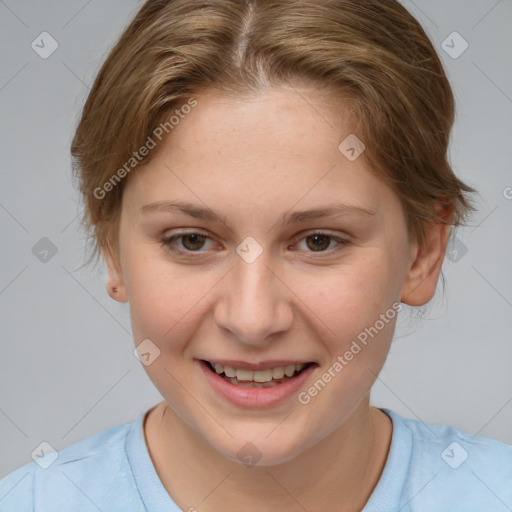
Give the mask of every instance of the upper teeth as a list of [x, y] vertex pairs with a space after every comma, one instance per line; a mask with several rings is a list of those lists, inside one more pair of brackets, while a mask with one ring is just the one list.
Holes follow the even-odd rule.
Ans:
[[235, 377], [241, 381], [268, 382], [274, 379], [282, 379], [284, 376], [291, 377], [297, 372], [301, 371], [306, 365], [305, 363], [290, 365], [283, 367], [270, 368], [265, 370], [254, 371], [243, 369], [238, 369], [228, 366], [224, 366], [216, 362], [213, 366], [217, 374], [224, 373], [228, 377]]

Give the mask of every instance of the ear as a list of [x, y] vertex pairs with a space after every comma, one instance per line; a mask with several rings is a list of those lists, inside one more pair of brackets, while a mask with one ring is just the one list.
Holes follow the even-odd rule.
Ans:
[[118, 251], [112, 250], [110, 246], [107, 246], [103, 253], [104, 258], [107, 269], [108, 278], [106, 288], [110, 297], [119, 302], [123, 302], [124, 303], [128, 301], [119, 257], [118, 256]]
[[401, 302], [413, 306], [422, 306], [431, 300], [434, 295], [443, 262], [447, 244], [451, 231], [451, 223], [453, 208], [446, 205], [437, 205], [436, 212], [439, 222], [430, 222], [426, 225], [424, 241], [420, 244], [416, 243], [412, 246], [411, 266], [406, 276], [402, 289]]

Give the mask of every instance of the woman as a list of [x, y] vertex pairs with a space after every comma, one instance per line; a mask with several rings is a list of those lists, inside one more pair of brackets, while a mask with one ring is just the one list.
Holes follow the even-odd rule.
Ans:
[[454, 175], [446, 156], [454, 114], [453, 95], [439, 58], [419, 23], [395, 0], [319, 1], [151, 0], [145, 3], [103, 64], [87, 101], [71, 147], [84, 204], [84, 224], [91, 229], [95, 256], [104, 258], [108, 271], [108, 294], [117, 301], [129, 302], [137, 354], [164, 400], [140, 418], [68, 447], [45, 469], [33, 462], [8, 476], [0, 485], [0, 510], [94, 510], [283, 511], [498, 510], [512, 507], [512, 447], [488, 438], [471, 436], [448, 426], [427, 425], [370, 405], [369, 393], [387, 357], [401, 304], [423, 307], [434, 295], [451, 229], [461, 224], [473, 209], [469, 196], [474, 191]]

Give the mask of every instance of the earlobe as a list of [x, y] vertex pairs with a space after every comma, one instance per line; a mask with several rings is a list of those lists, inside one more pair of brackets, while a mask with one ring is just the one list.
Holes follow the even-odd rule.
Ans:
[[106, 286], [107, 292], [112, 299], [123, 303], [127, 302], [127, 298], [125, 286], [121, 268], [118, 258], [114, 256], [108, 247], [104, 252], [104, 258], [107, 269], [108, 278]]
[[[406, 276], [402, 290], [401, 302], [413, 306], [422, 306], [431, 300], [434, 295], [436, 289], [444, 258], [446, 247], [451, 231], [451, 225], [447, 222], [431, 222], [426, 226], [424, 240], [421, 244], [417, 245], [412, 258], [412, 264]], [[439, 217], [444, 220], [442, 215]]]

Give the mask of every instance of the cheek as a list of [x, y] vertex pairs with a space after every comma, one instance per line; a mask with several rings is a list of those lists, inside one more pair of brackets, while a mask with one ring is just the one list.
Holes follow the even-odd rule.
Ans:
[[[184, 343], [191, 335], [191, 330], [194, 325], [198, 325], [197, 316], [203, 314], [208, 293], [219, 279], [210, 272], [205, 272], [193, 268], [181, 269], [167, 261], [154, 258], [149, 259], [140, 254], [133, 252], [126, 266], [128, 277], [127, 284], [134, 337], [137, 343], [146, 338], [153, 339], [158, 346], [175, 347], [177, 343]], [[172, 338], [176, 343], [168, 344]]]
[[374, 250], [369, 250], [365, 256], [355, 257], [354, 261], [331, 271], [319, 277], [313, 275], [300, 279], [304, 302], [317, 318], [316, 324], [323, 323], [325, 328], [323, 333], [334, 345], [346, 342], [348, 338], [356, 336], [364, 328], [374, 324], [381, 314], [386, 312], [392, 305], [399, 295], [399, 277], [397, 273], [397, 269], [393, 267], [392, 258], [386, 258], [382, 251]]
[[188, 417], [190, 406], [189, 395], [182, 389], [193, 389], [194, 383], [188, 380], [191, 373], [186, 360], [187, 350], [191, 341], [198, 337], [201, 321], [208, 313], [208, 294], [219, 279], [211, 273], [190, 269], [183, 271], [166, 261], [162, 261], [154, 257], [150, 261], [140, 255], [133, 253], [131, 259], [127, 263], [130, 310], [133, 335], [136, 345], [147, 339], [151, 340], [158, 348], [158, 356], [149, 364], [143, 367], [156, 387], [170, 404]]
[[327, 432], [339, 425], [369, 392], [387, 357], [400, 304], [396, 301], [398, 288], [391, 274], [398, 269], [393, 268], [391, 259], [387, 260], [382, 255], [370, 263], [360, 260], [359, 264], [349, 265], [344, 269], [332, 274], [330, 278], [317, 281], [311, 278], [303, 290], [308, 296], [307, 302], [314, 314], [310, 312], [308, 316], [315, 325], [316, 334], [324, 349], [324, 357], [316, 380], [298, 396], [300, 403], [317, 411], [332, 411], [331, 416], [325, 418], [322, 428]]

